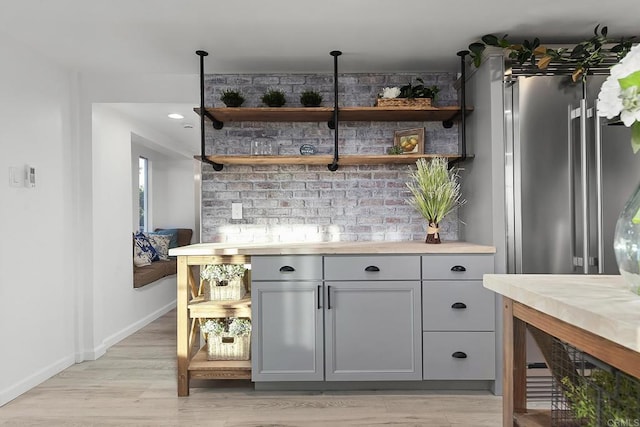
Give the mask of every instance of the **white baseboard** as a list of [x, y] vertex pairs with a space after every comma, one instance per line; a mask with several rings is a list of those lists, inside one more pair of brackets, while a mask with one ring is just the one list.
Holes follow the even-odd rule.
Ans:
[[93, 354], [100, 354], [95, 358], [102, 356], [106, 351], [110, 347], [132, 334], [136, 332], [145, 326], [167, 313], [176, 307], [177, 301], [173, 299], [173, 301], [157, 310], [145, 317], [110, 336], [105, 338], [100, 346], [94, 349]]
[[0, 408], [17, 397], [33, 388], [72, 365], [76, 362], [72, 354], [55, 362], [15, 384], [1, 391], [0, 392]]
[[170, 311], [176, 307], [176, 300], [173, 301], [148, 315], [118, 332], [108, 337], [98, 346], [91, 350], [72, 354], [57, 361], [30, 376], [14, 385], [0, 391], [0, 407], [33, 388], [72, 365], [79, 362], [89, 360], [95, 360], [105, 354], [108, 348], [122, 340]]

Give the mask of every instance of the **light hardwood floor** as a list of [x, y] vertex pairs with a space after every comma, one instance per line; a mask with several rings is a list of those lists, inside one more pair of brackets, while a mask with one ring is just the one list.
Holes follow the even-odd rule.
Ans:
[[439, 427], [460, 426], [501, 426], [501, 398], [486, 392], [473, 392], [465, 393], [416, 391], [322, 392], [288, 392], [254, 391], [250, 382], [230, 382], [222, 384], [202, 383], [205, 387], [193, 388], [189, 397], [177, 398], [176, 387], [175, 335], [176, 315], [173, 311], [114, 346], [99, 360], [74, 365], [11, 402], [0, 408], [0, 426], [157, 426], [268, 427], [310, 426], [314, 427], [337, 426], [421, 426]]

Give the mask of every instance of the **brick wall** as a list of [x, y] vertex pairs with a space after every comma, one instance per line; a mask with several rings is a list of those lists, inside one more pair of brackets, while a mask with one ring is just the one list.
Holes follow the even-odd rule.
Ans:
[[[329, 171], [326, 166], [288, 165], [224, 166], [223, 171], [215, 172], [209, 165], [203, 164], [202, 185], [202, 242], [350, 241], [361, 240], [425, 240], [426, 228], [423, 218], [404, 201], [409, 195], [405, 185], [410, 167], [406, 165], [378, 165], [340, 166], [336, 172]], [[333, 154], [334, 132], [324, 123], [295, 123], [227, 122], [222, 130], [215, 130], [207, 123], [206, 154], [250, 154], [250, 141], [260, 137], [273, 138], [280, 154], [298, 154], [301, 144], [313, 144], [320, 154]], [[334, 106], [333, 74], [302, 75], [298, 74], [273, 75], [217, 75], [205, 76], [205, 105], [224, 106], [219, 97], [223, 89], [239, 89], [247, 99], [242, 107], [260, 107], [262, 94], [269, 88], [277, 88], [286, 92], [288, 107], [300, 107], [299, 96], [302, 91], [312, 89], [323, 94], [323, 106]], [[339, 133], [340, 154], [382, 154], [393, 144], [394, 130], [426, 127], [425, 148], [427, 153], [456, 153], [458, 149], [458, 126], [445, 130], [440, 122], [340, 122]], [[372, 106], [377, 93], [385, 86], [401, 86], [417, 75], [405, 74], [339, 74], [339, 106]], [[436, 106], [457, 105], [457, 94], [453, 87], [455, 75], [447, 73], [421, 74], [427, 85], [437, 85], [440, 90]], [[442, 238], [448, 240], [457, 240], [458, 230], [457, 216], [453, 215], [441, 224]], [[243, 220], [231, 220], [231, 202], [243, 202]]]

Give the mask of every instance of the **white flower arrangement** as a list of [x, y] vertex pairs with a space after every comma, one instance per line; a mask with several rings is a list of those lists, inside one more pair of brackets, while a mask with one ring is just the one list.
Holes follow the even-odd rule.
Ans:
[[399, 97], [401, 93], [401, 89], [398, 87], [385, 87], [379, 95], [380, 98], [389, 99], [393, 99]]
[[221, 282], [219, 281], [227, 281], [244, 276], [246, 269], [242, 264], [218, 264], [216, 265], [207, 265], [202, 269], [200, 277], [204, 280]]
[[635, 45], [619, 63], [612, 67], [610, 75], [603, 84], [600, 91], [598, 99], [598, 115], [611, 119], [619, 115], [625, 126], [630, 127], [632, 132], [631, 144], [634, 155], [640, 148], [640, 45]]
[[201, 332], [204, 334], [216, 336], [249, 336], [251, 331], [251, 324], [248, 319], [236, 318], [230, 318], [228, 324], [222, 319], [207, 319], [201, 326]]

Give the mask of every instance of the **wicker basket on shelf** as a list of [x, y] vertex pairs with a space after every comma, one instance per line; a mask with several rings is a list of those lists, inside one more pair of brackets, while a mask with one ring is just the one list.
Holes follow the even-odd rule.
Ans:
[[203, 294], [206, 301], [235, 300], [240, 300], [245, 296], [246, 292], [242, 277], [238, 277], [231, 280], [225, 281], [218, 281], [208, 280], [203, 283], [204, 290]]
[[408, 107], [423, 108], [427, 108], [432, 106], [432, 98], [378, 98], [376, 101], [376, 106], [381, 107]]
[[209, 333], [207, 341], [207, 360], [250, 360], [250, 336], [216, 336]]

